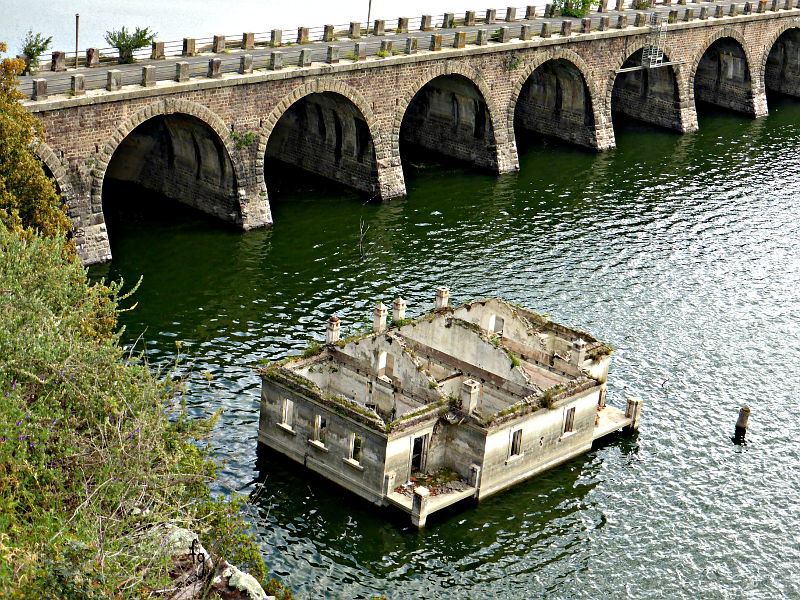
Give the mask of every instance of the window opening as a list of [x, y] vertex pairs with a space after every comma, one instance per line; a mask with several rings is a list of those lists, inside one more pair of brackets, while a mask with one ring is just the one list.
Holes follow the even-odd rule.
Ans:
[[360, 463], [362, 455], [363, 442], [361, 437], [357, 435], [353, 434], [351, 440], [351, 454], [350, 458], [354, 461]]
[[315, 419], [314, 428], [314, 440], [319, 442], [324, 445], [326, 442], [326, 436], [327, 422], [325, 418], [321, 415], [316, 415]]
[[425, 436], [421, 436], [413, 439], [411, 467], [412, 472], [422, 472], [423, 463], [423, 456]]
[[511, 447], [510, 456], [518, 456], [522, 454], [521, 449], [522, 433], [522, 429], [517, 429], [519, 430], [514, 431], [512, 435]]
[[283, 400], [281, 415], [281, 424], [285, 425], [291, 428], [293, 419], [293, 402], [287, 398]]
[[563, 433], [569, 433], [574, 431], [575, 406], [566, 410], [564, 425]]

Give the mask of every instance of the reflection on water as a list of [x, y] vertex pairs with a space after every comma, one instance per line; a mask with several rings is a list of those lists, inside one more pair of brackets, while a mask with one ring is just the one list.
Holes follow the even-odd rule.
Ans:
[[[115, 261], [102, 274], [132, 282], [144, 275], [136, 310], [124, 315], [126, 341], [138, 340], [155, 364], [175, 357], [177, 339], [192, 371], [189, 401], [197, 415], [225, 408], [215, 439], [226, 489], [236, 489], [258, 477], [265, 484], [251, 515], [270, 566], [304, 598], [370, 598], [379, 592], [400, 598], [759, 598], [800, 597], [800, 581], [786, 566], [800, 564], [798, 484], [800, 472], [797, 363], [800, 359], [800, 207], [800, 103], [775, 101], [770, 118], [754, 121], [720, 112], [702, 114], [699, 133], [683, 136], [633, 123], [617, 124], [618, 149], [601, 155], [537, 140], [520, 145], [521, 171], [498, 178], [458, 166], [423, 163], [407, 170], [408, 198], [384, 204], [366, 203], [357, 195], [330, 189], [287, 192], [273, 196], [274, 228], [240, 235], [192, 211], [170, 210], [119, 224], [112, 240]], [[302, 348], [309, 338], [322, 339], [326, 317], [338, 313], [347, 329], [367, 322], [372, 303], [403, 294], [413, 315], [432, 307], [434, 287], [448, 284], [456, 301], [497, 294], [610, 341], [616, 348], [609, 385], [610, 402], [622, 407], [626, 393], [645, 400], [641, 434], [635, 439], [618, 438], [584, 456], [484, 502], [437, 515], [425, 531], [412, 531], [404, 516], [370, 506], [269, 452], [256, 453], [259, 383], [253, 367], [259, 359], [275, 359]], [[748, 446], [733, 447], [730, 436], [740, 404], [753, 408]], [[358, 251], [360, 218], [370, 226], [365, 259]], [[149, 211], [158, 199], [119, 196]]]

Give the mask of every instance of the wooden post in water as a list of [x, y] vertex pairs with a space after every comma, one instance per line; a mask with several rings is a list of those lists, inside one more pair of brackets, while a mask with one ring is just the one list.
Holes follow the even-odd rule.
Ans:
[[741, 443], [745, 441], [750, 413], [749, 407], [740, 407], [739, 415], [735, 426], [734, 439], [734, 443]]

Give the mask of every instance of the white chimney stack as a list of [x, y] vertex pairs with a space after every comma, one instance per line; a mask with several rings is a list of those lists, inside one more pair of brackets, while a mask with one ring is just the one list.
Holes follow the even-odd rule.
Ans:
[[405, 318], [405, 314], [407, 305], [407, 301], [399, 297], [394, 300], [393, 307], [393, 312], [392, 321], [397, 322], [401, 321]]
[[334, 344], [339, 341], [340, 337], [340, 330], [341, 326], [340, 319], [335, 316], [331, 316], [328, 321], [327, 325], [326, 334], [326, 344]]
[[448, 287], [440, 287], [436, 288], [436, 299], [435, 308], [439, 309], [447, 307], [449, 302], [449, 295], [450, 291]]
[[463, 381], [461, 395], [462, 410], [466, 413], [469, 414], [476, 410], [478, 405], [479, 396], [481, 388], [481, 383], [473, 379], [467, 379]]
[[379, 333], [386, 330], [386, 321], [388, 312], [388, 308], [380, 301], [374, 310], [373, 327], [374, 332]]

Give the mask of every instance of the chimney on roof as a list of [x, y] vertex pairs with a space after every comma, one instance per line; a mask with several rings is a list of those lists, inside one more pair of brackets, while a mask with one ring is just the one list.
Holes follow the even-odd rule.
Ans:
[[393, 303], [393, 311], [392, 320], [395, 322], [401, 321], [405, 318], [405, 314], [407, 305], [407, 301], [401, 298], [402, 297], [397, 297]]
[[447, 307], [449, 302], [449, 296], [450, 290], [446, 287], [443, 286], [436, 288], [436, 299], [435, 308], [439, 309]]
[[375, 307], [373, 315], [373, 328], [374, 332], [379, 333], [386, 330], [386, 320], [388, 312], [388, 308], [380, 301], [376, 307]]
[[473, 379], [467, 379], [462, 382], [461, 399], [462, 409], [465, 413], [469, 414], [477, 409], [478, 401], [481, 388], [481, 383]]
[[341, 326], [340, 319], [335, 316], [331, 316], [328, 321], [327, 325], [326, 334], [326, 344], [334, 344], [339, 341], [340, 337], [340, 330]]
[[583, 363], [585, 359], [586, 350], [587, 342], [581, 338], [579, 338], [573, 342], [571, 361], [572, 364], [579, 365]]

